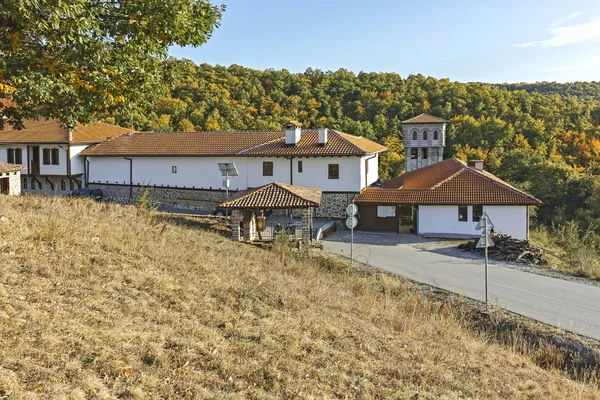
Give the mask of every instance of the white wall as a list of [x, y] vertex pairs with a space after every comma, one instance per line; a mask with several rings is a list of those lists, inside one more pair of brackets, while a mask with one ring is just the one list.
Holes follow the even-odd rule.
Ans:
[[[0, 162], [8, 162], [8, 155], [7, 151], [9, 148], [14, 149], [21, 149], [22, 153], [22, 163], [21, 165], [27, 168], [27, 145], [14, 144], [2, 144], [4, 145], [0, 145]], [[28, 171], [23, 171], [24, 175]]]
[[[313, 188], [319, 188], [326, 192], [359, 192], [364, 186], [364, 178], [361, 179], [361, 158], [357, 157], [329, 157], [297, 158], [293, 158], [293, 172], [294, 170], [293, 184], [299, 186]], [[328, 174], [329, 168], [329, 164], [339, 164], [339, 179], [329, 179]], [[297, 161], [303, 160], [303, 172], [298, 174]], [[288, 179], [282, 182], [289, 183], [289, 160], [286, 160], [288, 164]]]
[[[361, 159], [361, 189], [370, 185], [378, 180], [379, 178], [378, 170], [379, 154], [375, 154], [373, 155], [363, 156]], [[366, 173], [367, 169], [366, 166], [368, 163], [368, 174]]]
[[[320, 188], [324, 191], [341, 192], [358, 192], [365, 186], [365, 178], [361, 178], [361, 165], [364, 173], [364, 160], [358, 157], [333, 157], [293, 158], [290, 166], [290, 159], [282, 157], [231, 157], [227, 158], [205, 157], [133, 157], [133, 184], [147, 184], [186, 188], [221, 189], [223, 180], [218, 167], [218, 162], [234, 162], [241, 176], [231, 178], [230, 190], [239, 190], [258, 187], [273, 182], [291, 183], [290, 167], [293, 172], [293, 184], [306, 187]], [[87, 157], [89, 164], [89, 183], [129, 184], [129, 161], [121, 157]], [[378, 158], [369, 161], [369, 180], [376, 181], [378, 174]], [[328, 179], [328, 164], [340, 164], [340, 179]], [[273, 176], [263, 176], [263, 161], [273, 161]], [[303, 173], [298, 172], [297, 160], [303, 160]], [[177, 166], [177, 173], [172, 173], [172, 166]]]
[[89, 146], [87, 145], [70, 145], [71, 165], [71, 175], [82, 174], [85, 172], [84, 162], [83, 157], [78, 154]]
[[[478, 221], [473, 221], [473, 210], [472, 206], [468, 206], [468, 217], [467, 221], [458, 221], [458, 205], [420, 205], [418, 219], [418, 234], [439, 233], [448, 234], [475, 235], [481, 234], [481, 231], [474, 230]], [[527, 206], [484, 206], [483, 211], [487, 213], [495, 226], [494, 231], [504, 233], [518, 239], [527, 239]]]
[[[66, 149], [58, 147], [58, 145], [45, 145], [40, 147], [39, 145], [40, 175], [67, 175], [67, 158], [68, 154]], [[43, 165], [43, 149], [59, 149], [59, 165]]]

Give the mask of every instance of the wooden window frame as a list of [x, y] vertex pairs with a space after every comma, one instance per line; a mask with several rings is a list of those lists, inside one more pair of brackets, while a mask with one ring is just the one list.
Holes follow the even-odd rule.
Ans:
[[7, 162], [11, 164], [14, 164], [15, 158], [15, 154], [14, 150], [16, 149], [8, 148], [7, 151]]
[[51, 165], [51, 155], [50, 150], [49, 148], [46, 148], [42, 149], [42, 164], [45, 165]]
[[298, 172], [299, 173], [303, 173], [303, 164], [302, 160], [298, 160], [297, 166]]
[[274, 165], [273, 161], [263, 161], [263, 176], [271, 176], [272, 178], [274, 171]]
[[328, 164], [328, 179], [339, 179], [340, 173], [339, 168], [339, 164]]
[[51, 165], [59, 165], [60, 152], [58, 148], [52, 148], [50, 154], [51, 152]]
[[[461, 222], [468, 222], [468, 206], [466, 205], [458, 205], [458, 221]], [[464, 215], [464, 219], [461, 219], [461, 214], [463, 214], [461, 211], [464, 210]]]
[[21, 165], [22, 165], [23, 161], [22, 156], [22, 149], [20, 148], [16, 149], [12, 149], [14, 150], [14, 164]]

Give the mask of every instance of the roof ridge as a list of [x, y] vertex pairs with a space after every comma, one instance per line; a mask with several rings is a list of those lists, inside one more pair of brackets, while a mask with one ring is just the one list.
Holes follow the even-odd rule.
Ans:
[[284, 139], [283, 137], [280, 137], [275, 139], [246, 148], [236, 153], [236, 155], [245, 154], [245, 153], [263, 146], [280, 141]]
[[490, 173], [486, 171], [480, 171], [475, 168], [469, 167], [465, 169], [472, 173], [474, 173], [493, 183], [503, 187], [523, 196], [539, 201], [538, 199], [514, 187], [500, 178], [496, 177], [499, 180], [494, 180], [487, 176], [482, 172]]
[[367, 152], [353, 143], [351, 141], [344, 137], [344, 135], [352, 136], [358, 138], [364, 138], [364, 136], [359, 136], [351, 135], [347, 133], [339, 131], [332, 129], [332, 133], [336, 134], [343, 140], [349, 144], [357, 150], [362, 155], [367, 154]]

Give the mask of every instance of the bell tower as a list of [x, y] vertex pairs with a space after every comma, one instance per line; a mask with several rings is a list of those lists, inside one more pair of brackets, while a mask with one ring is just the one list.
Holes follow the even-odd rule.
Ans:
[[421, 114], [417, 116], [402, 122], [403, 143], [405, 150], [405, 172], [407, 172], [430, 165], [437, 163], [443, 160], [443, 152], [445, 145], [445, 138], [447, 125], [449, 121], [426, 114]]

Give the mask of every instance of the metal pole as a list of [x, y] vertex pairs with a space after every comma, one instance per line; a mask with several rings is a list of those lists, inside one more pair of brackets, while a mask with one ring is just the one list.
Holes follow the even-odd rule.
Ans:
[[488, 309], [488, 223], [487, 218], [484, 217], [484, 229], [485, 251], [485, 308], [486, 314], [489, 310]]
[[[227, 172], [226, 175], [226, 201], [228, 200], [229, 194], [229, 172]], [[226, 219], [228, 216], [228, 209], [229, 208], [225, 207], [225, 213]]]
[[354, 229], [352, 225], [351, 230], [351, 266], [353, 266], [353, 231]]

